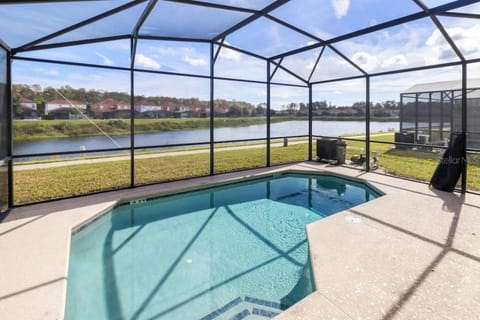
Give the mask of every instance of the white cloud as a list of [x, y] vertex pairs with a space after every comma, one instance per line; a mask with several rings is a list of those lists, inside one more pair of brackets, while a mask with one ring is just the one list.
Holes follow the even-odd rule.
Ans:
[[32, 70], [35, 71], [33, 72], [39, 73], [43, 75], [50, 76], [57, 76], [61, 73], [56, 69], [50, 69], [40, 68], [36, 68]]
[[153, 59], [142, 54], [136, 54], [135, 57], [135, 61], [137, 66], [139, 66], [156, 69], [160, 69], [162, 67], [161, 66], [158, 62]]
[[[239, 52], [238, 51], [223, 47], [222, 47], [220, 51], [219, 56], [224, 59], [236, 61], [240, 61], [242, 57], [242, 54]], [[229, 45], [228, 41], [227, 43], [226, 41], [225, 44]]]
[[354, 62], [364, 69], [369, 70], [375, 69], [378, 64], [378, 59], [377, 57], [366, 52], [360, 51], [355, 53], [352, 57], [353, 62]]
[[102, 59], [102, 61], [103, 65], [108, 66], [114, 66], [114, 62], [106, 56], [98, 52], [95, 52], [95, 56], [96, 55]]
[[335, 12], [335, 16], [339, 19], [347, 15], [350, 5], [350, 0], [331, 0], [331, 3], [333, 7]]
[[189, 64], [193, 66], [203, 66], [207, 65], [207, 61], [203, 58], [195, 58], [191, 57], [188, 55], [187, 54], [184, 58], [184, 61]]
[[399, 67], [404, 67], [408, 66], [408, 62], [406, 57], [404, 55], [400, 54], [399, 55], [395, 55], [385, 60], [382, 64], [382, 68], [396, 67], [401, 68]]
[[[463, 54], [469, 58], [476, 58], [480, 57], [480, 43], [478, 40], [478, 35], [480, 32], [480, 24], [474, 24], [476, 25], [461, 27], [462, 26], [446, 28], [447, 32]], [[454, 53], [453, 51], [445, 40], [442, 34], [436, 29], [427, 40], [426, 43], [429, 46], [434, 46], [438, 47], [437, 51], [439, 60], [451, 57]]]

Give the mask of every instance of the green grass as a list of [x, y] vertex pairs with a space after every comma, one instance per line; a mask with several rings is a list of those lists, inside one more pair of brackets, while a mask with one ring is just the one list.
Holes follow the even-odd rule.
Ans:
[[[439, 151], [435, 152], [422, 150], [404, 150], [392, 148], [394, 145], [377, 143], [372, 142], [369, 150], [377, 152], [379, 159], [379, 165], [385, 172], [392, 175], [414, 179], [424, 181], [429, 181], [434, 172], [444, 151]], [[469, 164], [467, 174], [468, 178], [467, 187], [472, 190], [480, 190], [480, 155], [476, 154], [468, 155], [468, 160]], [[365, 153], [365, 142], [347, 141], [348, 148], [347, 151], [347, 160], [353, 155], [358, 153], [361, 147]], [[394, 133], [390, 135], [384, 135], [372, 137], [371, 140], [389, 142], [394, 142]]]
[[[128, 186], [130, 182], [130, 161], [125, 161], [108, 162], [31, 170], [14, 171], [14, 195], [16, 204], [33, 202], [112, 189], [120, 188]], [[135, 168], [136, 184], [140, 185], [151, 183], [169, 181], [205, 175], [209, 175], [209, 153], [202, 153], [185, 156], [172, 156], [135, 160]], [[246, 150], [219, 151], [215, 152], [215, 173], [221, 173], [250, 168], [263, 167], [266, 163], [266, 148], [254, 148]], [[291, 162], [304, 159], [308, 153], [306, 143], [287, 147], [272, 147], [272, 163], [280, 163]]]
[[[110, 119], [106, 120], [96, 119], [89, 120], [85, 119], [77, 120], [13, 120], [13, 134], [15, 141], [34, 140], [57, 138], [89, 136], [102, 135], [102, 131], [110, 135], [125, 135], [130, 134], [130, 119]], [[170, 131], [196, 129], [208, 129], [210, 124], [210, 118], [185, 118], [181, 119], [171, 118], [161, 118], [159, 119], [135, 119], [134, 122], [135, 133], [148, 133]], [[221, 118], [215, 118], [215, 128], [230, 127], [237, 127], [261, 124], [266, 124], [266, 117], [225, 117]], [[281, 116], [283, 117], [274, 116], [270, 119], [272, 123], [294, 120], [308, 120], [308, 117]], [[359, 120], [353, 117], [320, 117], [313, 120], [332, 121], [348, 121]], [[388, 118], [371, 119], [377, 121], [388, 121], [393, 120]]]
[[[43, 169], [14, 171], [14, 195], [16, 204], [33, 202], [125, 187], [130, 184], [130, 161], [113, 161], [101, 163], [74, 165], [66, 167], [47, 168]], [[145, 159], [136, 159], [135, 164], [136, 185], [175, 180], [208, 175], [210, 165], [209, 152], [197, 154], [185, 155], [176, 155]], [[392, 145], [385, 144], [371, 143], [371, 151], [377, 151], [381, 168], [390, 174], [399, 176], [428, 181], [436, 167], [442, 153], [436, 152], [392, 149]], [[250, 168], [264, 167], [266, 163], [266, 147], [237, 150], [221, 151], [226, 147], [247, 145], [247, 143], [219, 145], [215, 147], [215, 173], [221, 173]], [[308, 159], [308, 143], [302, 144], [290, 144], [286, 147], [271, 147], [271, 164], [278, 164], [304, 160]], [[480, 190], [480, 154], [471, 154], [468, 159], [470, 164], [468, 171], [468, 188], [474, 190]], [[365, 148], [365, 142], [347, 141], [347, 160], [353, 155], [358, 154], [361, 148]], [[378, 141], [393, 141], [393, 136], [384, 136], [374, 137]], [[137, 156], [146, 152], [137, 152]]]
[[[33, 121], [15, 120], [13, 123], [13, 136], [16, 141], [40, 139], [72, 137], [89, 136], [102, 135], [102, 131], [110, 135], [125, 135], [130, 134], [130, 120], [126, 119], [122, 119], [100, 120], [96, 119], [90, 120], [83, 119], [81, 120], [38, 120]], [[210, 124], [209, 118], [193, 118], [181, 119], [168, 118], [164, 119], [135, 119], [135, 133], [145, 133], [171, 131], [194, 129], [208, 129]], [[235, 118], [216, 118], [215, 123], [215, 127], [219, 128], [224, 127], [235, 127], [262, 124], [266, 121], [264, 117], [243, 117]], [[282, 118], [275, 121], [281, 121], [292, 120], [288, 118]]]

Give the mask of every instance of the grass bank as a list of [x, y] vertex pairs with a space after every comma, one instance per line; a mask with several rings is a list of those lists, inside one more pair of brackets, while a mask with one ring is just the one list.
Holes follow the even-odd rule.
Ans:
[[[130, 184], [130, 161], [112, 161], [42, 169], [14, 171], [14, 196], [16, 204], [33, 202], [38, 201], [125, 187]], [[177, 156], [168, 156], [135, 160], [135, 168], [136, 184], [138, 185], [209, 175], [209, 152], [196, 154]], [[247, 149], [222, 151], [223, 147], [215, 151], [215, 173], [221, 173], [250, 168], [262, 167], [266, 165], [266, 147]], [[276, 147], [272, 148], [271, 158], [272, 164], [277, 164], [308, 159], [308, 144], [298, 144], [285, 147]]]
[[[130, 120], [124, 119], [98, 120], [96, 119], [90, 120], [83, 119], [81, 120], [16, 120], [13, 123], [13, 131], [14, 139], [18, 141], [25, 140], [72, 137], [91, 136], [102, 135], [101, 131], [105, 132], [110, 135], [126, 135], [130, 134]], [[135, 119], [135, 129], [136, 133], [142, 133], [171, 131], [193, 129], [205, 129], [209, 128], [210, 122], [208, 118], [172, 119]], [[260, 117], [251, 117], [249, 118], [218, 118], [215, 123], [216, 127], [235, 127], [252, 125], [265, 123], [265, 119]]]
[[[90, 120], [83, 119], [81, 120], [13, 120], [13, 134], [16, 141], [40, 139], [59, 138], [90, 136], [102, 135], [101, 131], [105, 132], [110, 135], [126, 135], [130, 134], [130, 120], [126, 119], [120, 119], [100, 120], [96, 119]], [[210, 118], [188, 118], [182, 119], [167, 118], [163, 119], [135, 119], [135, 133], [146, 133], [198, 129], [208, 129], [210, 124]], [[215, 118], [215, 128], [232, 127], [238, 127], [262, 124], [266, 123], [265, 117], [224, 117], [220, 118]], [[314, 120], [331, 121], [364, 121], [364, 117], [315, 117]], [[307, 117], [286, 117], [272, 117], [270, 122], [275, 123], [296, 120], [307, 120]], [[390, 118], [379, 118], [372, 121], [392, 121], [398, 119]]]
[[[32, 202], [125, 187], [130, 184], [130, 161], [117, 161], [106, 162], [29, 170], [14, 171], [14, 196], [16, 204]], [[208, 149], [204, 150], [208, 152], [185, 155], [173, 155], [143, 159], [138, 158], [135, 162], [135, 173], [137, 185], [195, 177], [209, 174], [209, 156]], [[436, 167], [442, 153], [422, 150], [398, 150], [387, 144], [371, 143], [371, 150], [377, 152], [379, 158], [381, 169], [390, 174], [421, 180], [428, 181]], [[221, 173], [250, 168], [264, 167], [266, 163], [266, 144], [254, 146], [255, 148], [236, 150], [226, 150], [234, 144], [215, 148], [215, 173]], [[276, 146], [271, 148], [271, 158], [272, 164], [286, 163], [296, 161], [306, 160], [308, 155], [308, 143], [301, 144], [290, 144], [286, 147]], [[470, 165], [468, 169], [468, 188], [472, 190], [480, 190], [480, 154], [471, 154], [468, 158]], [[354, 154], [358, 154], [365, 144], [358, 141], [347, 141], [347, 160]], [[382, 134], [373, 138], [378, 141], [393, 142], [393, 135]], [[241, 147], [247, 144], [236, 144]], [[139, 151], [138, 155], [146, 154]]]

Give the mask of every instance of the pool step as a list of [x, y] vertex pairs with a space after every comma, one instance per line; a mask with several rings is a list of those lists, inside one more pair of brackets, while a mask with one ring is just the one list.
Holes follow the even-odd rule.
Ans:
[[200, 318], [200, 320], [245, 320], [270, 319], [274, 317], [289, 307], [280, 303], [279, 303], [247, 296], [243, 297], [238, 297], [204, 317]]

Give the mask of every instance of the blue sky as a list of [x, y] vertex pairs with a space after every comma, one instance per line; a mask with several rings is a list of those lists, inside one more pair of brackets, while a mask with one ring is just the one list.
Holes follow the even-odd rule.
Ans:
[[[337, 43], [333, 45], [367, 72], [378, 72], [459, 60], [430, 19], [421, 19], [413, 22]], [[327, 39], [421, 10], [412, 0], [292, 0], [285, 5], [273, 11], [271, 15], [304, 29], [317, 37]], [[66, 26], [129, 1], [98, 1], [87, 4], [74, 3], [0, 6], [0, 38], [15, 47]], [[158, 5], [147, 20], [141, 33], [167, 36], [210, 37], [245, 18], [245, 13], [223, 11], [211, 8], [190, 7], [186, 5], [160, 1]], [[58, 87], [64, 85], [91, 89], [129, 91], [128, 72], [101, 70], [87, 68], [15, 61], [14, 68], [14, 82]], [[204, 43], [152, 41], [142, 39], [137, 46], [136, 67], [145, 69], [209, 75], [209, 45]], [[226, 42], [235, 46], [269, 56], [314, 43], [314, 39], [294, 32], [266, 18], [262, 18], [228, 36]], [[74, 61], [104, 65], [128, 67], [130, 51], [129, 40], [114, 41], [73, 47], [25, 52], [20, 55], [62, 61]], [[148, 95], [166, 95], [207, 99], [209, 95], [208, 80], [193, 78], [137, 75], [137, 93]], [[215, 66], [215, 72], [218, 76], [265, 81], [266, 77], [266, 62], [223, 47]], [[389, 81], [380, 81], [372, 96], [379, 100], [398, 99], [399, 93], [415, 83], [455, 79], [459, 77], [458, 68], [446, 68], [432, 72], [427, 71], [388, 77]], [[50, 43], [96, 37], [103, 32], [107, 35], [128, 33], [143, 10], [143, 4], [133, 7], [124, 13], [51, 40]], [[477, 19], [439, 18], [466, 58], [480, 58], [480, 24]], [[339, 105], [348, 105], [364, 97], [364, 82], [360, 80], [315, 87], [315, 96]], [[332, 50], [326, 49], [312, 79], [316, 81], [361, 74]], [[251, 85], [240, 83], [231, 83], [217, 87], [217, 97], [260, 103], [265, 101], [266, 89], [264, 85]], [[316, 49], [285, 59], [283, 64], [305, 78], [309, 76], [319, 51]], [[306, 97], [302, 89], [286, 88], [272, 92], [275, 104], [305, 101]], [[268, 0], [210, 0], [212, 2], [258, 9], [272, 2]], [[296, 83], [300, 81], [279, 70], [272, 81]], [[480, 3], [455, 10], [465, 12], [480, 12]], [[444, 0], [424, 0], [431, 7], [449, 2]], [[479, 68], [472, 66], [469, 77], [480, 76]], [[45, 20], [45, 14], [53, 18]]]

